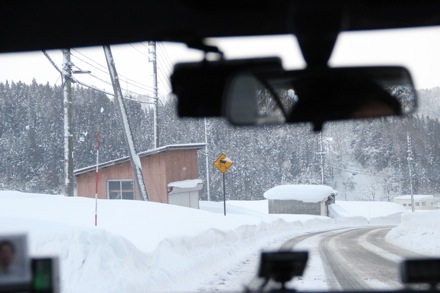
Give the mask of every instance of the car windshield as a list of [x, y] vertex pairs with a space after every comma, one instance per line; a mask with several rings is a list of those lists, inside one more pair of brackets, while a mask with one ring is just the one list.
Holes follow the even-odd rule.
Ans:
[[[309, 251], [309, 258], [304, 274], [288, 283], [287, 287], [302, 290], [360, 290], [404, 288], [399, 272], [399, 264], [407, 258], [440, 256], [440, 168], [440, 149], [437, 144], [440, 133], [440, 27], [412, 29], [340, 33], [329, 63], [330, 67], [392, 65], [406, 66], [412, 74], [418, 98], [418, 110], [406, 117], [392, 117], [325, 123], [321, 132], [314, 132], [310, 124], [289, 124], [254, 127], [234, 127], [221, 118], [179, 118], [176, 111], [179, 102], [169, 81], [175, 63], [202, 60], [205, 54], [181, 44], [149, 41], [111, 46], [6, 54], [0, 54], [0, 285], [27, 282], [52, 284], [63, 292], [205, 292], [257, 290], [266, 284], [259, 274], [260, 252], [265, 251]], [[306, 67], [294, 35], [265, 37], [213, 38], [206, 41], [224, 51], [224, 59], [281, 56], [284, 69], [302, 69]], [[59, 285], [38, 274], [42, 259], [49, 260], [54, 272], [59, 268]], [[294, 99], [296, 92], [285, 89], [286, 99]], [[218, 60], [217, 54], [207, 54], [208, 60]], [[271, 281], [264, 289], [276, 287]]]

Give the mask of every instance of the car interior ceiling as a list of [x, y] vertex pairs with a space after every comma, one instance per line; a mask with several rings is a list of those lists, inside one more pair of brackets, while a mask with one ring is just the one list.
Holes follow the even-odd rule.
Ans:
[[[396, 0], [361, 0], [357, 1], [339, 0], [332, 1], [282, 0], [231, 1], [175, 0], [166, 1], [152, 0], [141, 1], [129, 0], [114, 5], [102, 0], [92, 2], [81, 0], [75, 2], [47, 0], [38, 1], [6, 0], [1, 3], [4, 12], [0, 22], [2, 38], [0, 52], [11, 52], [117, 44], [149, 40], [182, 42], [195, 47], [209, 37], [245, 36], [295, 34], [304, 48], [318, 44], [331, 48], [338, 33], [343, 31], [371, 30], [440, 25], [439, 2], [434, 0], [427, 0], [420, 2]], [[327, 58], [325, 54], [319, 58]]]

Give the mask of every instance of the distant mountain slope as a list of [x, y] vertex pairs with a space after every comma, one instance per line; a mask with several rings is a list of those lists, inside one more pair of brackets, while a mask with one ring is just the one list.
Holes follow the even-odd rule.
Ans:
[[437, 87], [429, 89], [422, 89], [418, 91], [419, 97], [419, 105], [417, 111], [418, 115], [422, 115], [427, 116], [433, 119], [440, 119], [440, 87]]

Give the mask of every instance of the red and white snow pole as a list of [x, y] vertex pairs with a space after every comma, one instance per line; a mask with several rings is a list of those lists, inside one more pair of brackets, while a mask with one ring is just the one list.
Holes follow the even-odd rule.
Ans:
[[100, 137], [100, 131], [98, 126], [96, 141], [96, 170], [95, 175], [96, 173], [95, 180], [95, 226], [97, 226], [97, 222], [98, 216], [97, 211], [98, 213], [98, 191], [99, 171], [99, 157]]

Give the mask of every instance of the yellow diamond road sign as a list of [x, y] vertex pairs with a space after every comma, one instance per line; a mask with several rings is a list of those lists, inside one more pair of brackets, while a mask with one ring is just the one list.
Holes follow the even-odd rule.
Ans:
[[233, 163], [223, 152], [216, 160], [214, 163], [214, 165], [218, 170], [219, 168], [220, 172], [225, 173]]

